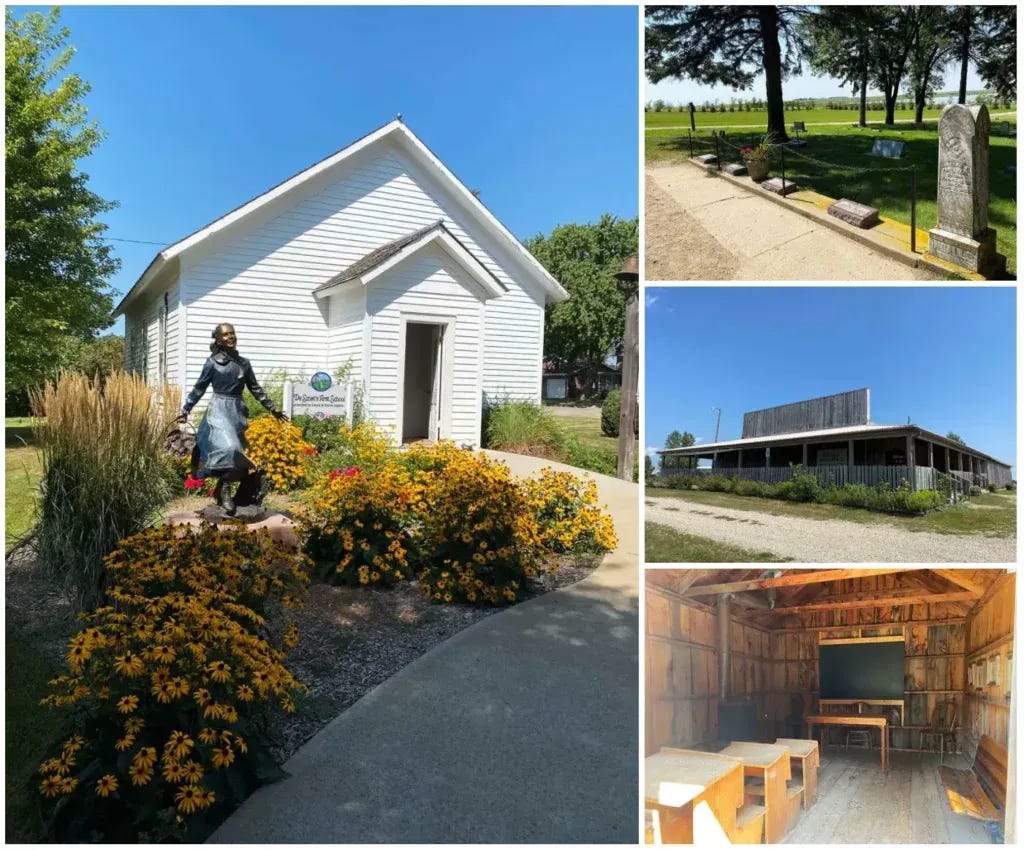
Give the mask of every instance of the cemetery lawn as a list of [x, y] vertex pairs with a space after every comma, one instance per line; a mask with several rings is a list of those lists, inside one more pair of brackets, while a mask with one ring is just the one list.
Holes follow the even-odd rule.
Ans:
[[[702, 132], [714, 127], [752, 125], [762, 128], [767, 127], [767, 111], [761, 110], [726, 112], [699, 112], [699, 106], [694, 116], [697, 132]], [[855, 124], [859, 119], [859, 109], [837, 110], [819, 108], [815, 109], [785, 111], [787, 128], [791, 128], [794, 121], [803, 121], [809, 125], [813, 123], [841, 123]], [[645, 112], [645, 126], [648, 132], [663, 132], [661, 128], [690, 127], [690, 117], [688, 111]], [[867, 123], [881, 126], [884, 119], [884, 110], [869, 110], [867, 112]], [[895, 113], [896, 122], [912, 122], [915, 116], [913, 110], [898, 109]], [[941, 114], [941, 108], [924, 110], [924, 120], [937, 120]], [[993, 124], [1003, 120], [1016, 120], [1012, 116], [991, 119]], [[1012, 111], [999, 109], [990, 112], [990, 116]]]
[[645, 525], [645, 538], [644, 557], [646, 562], [667, 563], [785, 562], [793, 560], [789, 558], [781, 558], [767, 552], [757, 552], [740, 547], [691, 534], [682, 533], [658, 523], [648, 522]]
[[752, 511], [771, 515], [823, 520], [842, 520], [864, 524], [887, 524], [897, 526], [907, 531], [920, 531], [956, 535], [968, 535], [981, 534], [1000, 537], [1007, 537], [1016, 535], [1017, 492], [1003, 490], [973, 498], [971, 503], [941, 508], [921, 516], [895, 516], [863, 509], [830, 504], [802, 503], [708, 491], [657, 489], [648, 488], [647, 496], [662, 498], [677, 498], [709, 506]]
[[[850, 169], [899, 169], [911, 164], [917, 164], [917, 227], [926, 231], [936, 225], [938, 143], [937, 122], [932, 121], [925, 130], [916, 130], [907, 122], [887, 129], [878, 123], [865, 128], [851, 126], [809, 126], [806, 135], [808, 146], [786, 152], [786, 176], [804, 187], [836, 199], [845, 198], [879, 208], [880, 215], [910, 225], [910, 173], [906, 171], [880, 171], [859, 172]], [[997, 250], [1007, 256], [1009, 272], [1016, 275], [1016, 178], [1006, 173], [1006, 166], [1016, 165], [1017, 144], [1015, 134], [1008, 137], [995, 135], [990, 136], [990, 179], [989, 222], [997, 230]], [[689, 152], [686, 130], [646, 133], [645, 153], [647, 162], [686, 160]], [[892, 139], [906, 142], [906, 151], [901, 161], [868, 156], [875, 139]], [[748, 144], [756, 131], [738, 130], [726, 134], [726, 139], [736, 145]], [[800, 112], [787, 113], [787, 126], [794, 120], [804, 120]], [[809, 160], [804, 156], [843, 167], [824, 166]], [[740, 161], [734, 149], [725, 161]], [[716, 113], [714, 117], [729, 117], [730, 113]], [[771, 175], [779, 175], [778, 161]], [[698, 134], [705, 139], [710, 134], [706, 131]], [[1001, 118], [991, 122], [995, 128]], [[666, 113], [647, 113], [660, 116]]]

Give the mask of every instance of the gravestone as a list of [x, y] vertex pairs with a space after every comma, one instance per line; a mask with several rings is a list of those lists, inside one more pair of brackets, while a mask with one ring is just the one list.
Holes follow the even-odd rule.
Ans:
[[[841, 199], [828, 207], [827, 213], [859, 228], [865, 229], [877, 225], [879, 221], [878, 209], [846, 199]], [[820, 462], [820, 450], [819, 452], [819, 464]]]
[[806, 127], [804, 121], [795, 121], [793, 125], [794, 132], [806, 132]]
[[789, 194], [798, 190], [800, 186], [789, 180], [784, 180], [780, 177], [775, 177], [764, 181], [759, 185], [773, 193], [784, 196]]
[[886, 158], [901, 159], [904, 153], [905, 142], [897, 140], [876, 139], [873, 144], [872, 150], [870, 155]]
[[747, 169], [745, 165], [738, 163], [731, 163], [724, 166], [722, 170], [734, 176], [741, 176], [747, 174]]
[[712, 165], [718, 163], [718, 157], [713, 154], [696, 155], [695, 159], [702, 164], [707, 165]]
[[1000, 135], [1009, 137], [1011, 135], [1010, 122], [1004, 121], [999, 124], [999, 131]]
[[807, 142], [799, 138], [799, 132], [806, 132], [806, 126], [804, 121], [795, 121], [793, 124], [793, 130], [796, 137], [795, 139], [791, 139], [788, 143], [791, 147], [801, 147], [806, 146]]
[[989, 176], [989, 117], [986, 105], [973, 106], [952, 104], [944, 107], [939, 124], [937, 226], [929, 231], [929, 253], [938, 258], [987, 276], [998, 275], [1005, 270], [1006, 258], [996, 252], [996, 233], [988, 224]]

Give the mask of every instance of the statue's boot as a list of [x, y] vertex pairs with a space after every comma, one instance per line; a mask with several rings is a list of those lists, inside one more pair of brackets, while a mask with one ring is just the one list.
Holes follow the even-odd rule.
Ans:
[[221, 490], [219, 502], [224, 513], [229, 516], [234, 516], [236, 512], [236, 506], [229, 482], [220, 482]]
[[258, 468], [253, 468], [243, 478], [235, 497], [237, 507], [261, 506], [264, 495], [264, 477], [262, 471]]

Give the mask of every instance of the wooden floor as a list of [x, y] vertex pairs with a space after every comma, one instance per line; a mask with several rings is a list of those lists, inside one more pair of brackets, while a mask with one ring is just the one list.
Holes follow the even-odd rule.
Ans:
[[[951, 813], [938, 772], [938, 755], [904, 752], [890, 752], [890, 771], [882, 774], [878, 750], [845, 750], [829, 747], [822, 752], [818, 780], [818, 802], [809, 810], [803, 811], [797, 825], [781, 842], [791, 844], [832, 844], [843, 843], [866, 844], [991, 844], [992, 840], [983, 822]], [[968, 767], [961, 757], [954, 760], [947, 757], [945, 763], [955, 767]]]

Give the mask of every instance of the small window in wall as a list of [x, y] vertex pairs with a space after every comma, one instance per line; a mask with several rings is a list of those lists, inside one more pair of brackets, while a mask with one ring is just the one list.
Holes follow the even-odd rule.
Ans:
[[128, 371], [146, 376], [148, 363], [148, 349], [146, 329], [143, 324], [132, 329], [128, 334], [126, 363]]

